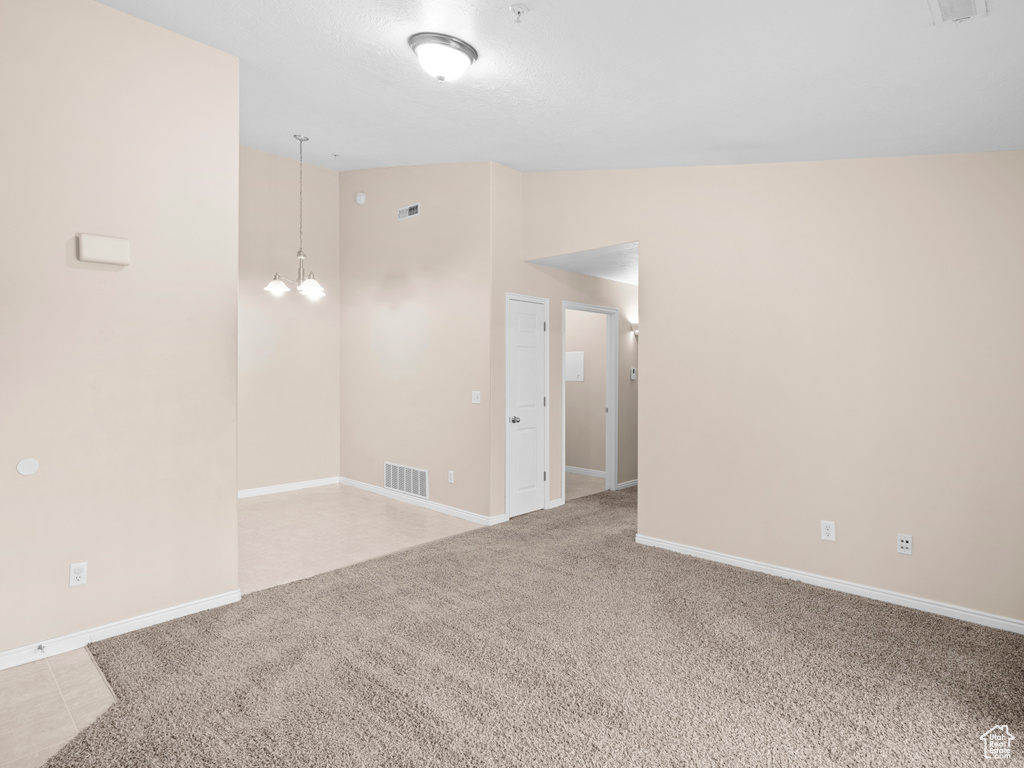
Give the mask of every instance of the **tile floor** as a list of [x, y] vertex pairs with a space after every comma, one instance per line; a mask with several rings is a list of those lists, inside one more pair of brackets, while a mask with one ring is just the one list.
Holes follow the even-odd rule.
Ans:
[[[239, 500], [239, 581], [243, 594], [300, 579], [444, 537], [479, 528], [477, 524], [356, 489], [338, 485]], [[39, 768], [79, 731], [89, 725], [113, 703], [115, 697], [87, 649], [80, 649], [0, 672], [0, 768]]]
[[479, 528], [477, 524], [350, 487], [334, 485], [239, 500], [239, 584], [243, 594], [315, 575], [437, 539]]
[[605, 479], [601, 477], [594, 477], [567, 472], [565, 476], [566, 478], [565, 501], [567, 501], [589, 495], [605, 491]]
[[114, 702], [114, 695], [87, 649], [82, 648], [20, 666], [0, 671], [0, 768], [38, 768], [78, 732], [88, 726]]

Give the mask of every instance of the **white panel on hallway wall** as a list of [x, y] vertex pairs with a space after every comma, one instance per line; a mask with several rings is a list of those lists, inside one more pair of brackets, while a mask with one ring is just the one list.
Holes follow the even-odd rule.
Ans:
[[584, 381], [584, 351], [565, 352], [565, 370], [564, 377], [565, 381], [573, 381], [580, 382]]

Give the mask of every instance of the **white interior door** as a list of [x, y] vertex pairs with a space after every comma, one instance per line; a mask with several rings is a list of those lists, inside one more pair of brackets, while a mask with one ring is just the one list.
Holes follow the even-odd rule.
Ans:
[[546, 458], [546, 336], [547, 306], [543, 302], [509, 298], [507, 304], [507, 337], [508, 361], [506, 402], [507, 456], [506, 476], [509, 515], [514, 516], [541, 509], [545, 506]]

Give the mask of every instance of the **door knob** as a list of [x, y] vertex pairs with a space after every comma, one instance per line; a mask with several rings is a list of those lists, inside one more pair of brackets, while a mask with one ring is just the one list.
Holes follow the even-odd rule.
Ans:
[[519, 423], [521, 419], [517, 416], [513, 416], [509, 419], [511, 423]]

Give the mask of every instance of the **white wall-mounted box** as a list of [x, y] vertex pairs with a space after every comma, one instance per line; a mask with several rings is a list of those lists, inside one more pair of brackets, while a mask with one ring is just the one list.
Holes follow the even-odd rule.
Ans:
[[564, 381], [574, 381], [579, 382], [584, 381], [584, 351], [565, 352], [565, 362]]
[[125, 266], [130, 264], [130, 242], [126, 239], [82, 233], [79, 237], [78, 257], [80, 261]]

